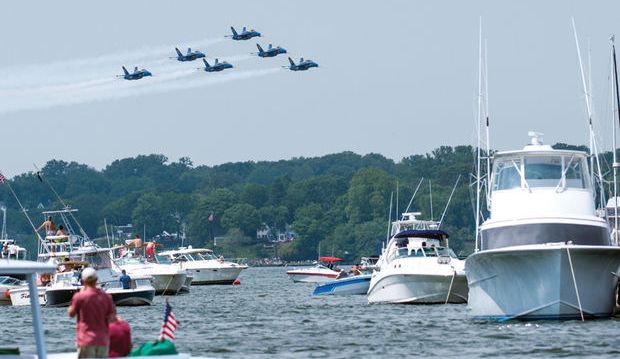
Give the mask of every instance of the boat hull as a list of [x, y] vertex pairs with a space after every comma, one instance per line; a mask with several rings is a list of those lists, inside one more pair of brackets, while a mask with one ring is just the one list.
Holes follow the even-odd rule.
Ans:
[[142, 289], [118, 289], [108, 290], [107, 293], [111, 295], [114, 302], [117, 306], [134, 306], [151, 305], [155, 294], [155, 290], [147, 288]]
[[237, 267], [217, 268], [191, 268], [194, 277], [191, 283], [193, 285], [204, 285], [227, 284], [232, 284], [238, 277], [242, 270], [248, 268], [245, 266], [235, 266]]
[[[10, 296], [11, 300], [10, 302], [12, 306], [25, 306], [30, 305], [30, 295], [29, 290], [27, 286], [17, 289], [10, 289]], [[46, 298], [45, 294], [46, 290], [46, 287], [38, 287], [39, 302], [42, 306], [46, 304]]]
[[445, 303], [447, 298], [447, 303], [466, 303], [468, 299], [468, 291], [467, 280], [465, 274], [461, 272], [456, 274], [452, 273], [439, 274], [421, 273], [396, 273], [385, 275], [373, 282], [368, 292], [368, 299], [369, 303], [391, 303], [414, 304], [428, 304]]
[[361, 275], [339, 279], [320, 284], [314, 289], [313, 295], [365, 295], [368, 291], [370, 284], [371, 274]]
[[613, 273], [617, 273], [620, 265], [620, 247], [571, 245], [562, 244], [556, 245], [536, 245], [511, 247], [478, 252], [469, 257], [466, 262], [466, 270], [470, 289], [469, 314], [476, 319], [522, 319], [526, 320], [549, 319], [574, 319], [581, 318], [580, 303], [585, 317], [609, 317], [614, 309], [617, 278]]
[[49, 287], [45, 292], [45, 298], [46, 306], [55, 307], [62, 307], [69, 306], [71, 302], [73, 295], [79, 291], [81, 287], [67, 287], [57, 288]]
[[151, 274], [152, 278], [153, 276], [152, 284], [155, 289], [157, 295], [172, 294], [177, 294], [185, 283], [186, 278], [188, 274], [182, 273], [176, 273], [174, 274]]

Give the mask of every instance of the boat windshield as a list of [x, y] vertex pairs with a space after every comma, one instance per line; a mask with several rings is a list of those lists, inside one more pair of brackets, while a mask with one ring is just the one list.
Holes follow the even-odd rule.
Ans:
[[143, 264], [143, 262], [140, 258], [136, 257], [124, 257], [116, 260], [115, 262], [119, 265], [138, 264]]
[[544, 155], [532, 155], [516, 158], [497, 159], [494, 164], [493, 183], [492, 190], [506, 190], [518, 188], [553, 188], [562, 190], [566, 188], [588, 189], [587, 165], [584, 157], [573, 155], [554, 156]]
[[202, 260], [216, 260], [217, 258], [214, 254], [209, 252], [204, 252], [206, 253], [197, 253], [197, 256]]
[[440, 246], [433, 246], [429, 247], [420, 247], [408, 249], [407, 247], [400, 248], [396, 251], [395, 258], [408, 257], [448, 257], [457, 258], [456, 254], [449, 248], [444, 247]]
[[0, 285], [19, 285], [21, 281], [17, 279], [11, 277], [5, 276], [0, 276]]

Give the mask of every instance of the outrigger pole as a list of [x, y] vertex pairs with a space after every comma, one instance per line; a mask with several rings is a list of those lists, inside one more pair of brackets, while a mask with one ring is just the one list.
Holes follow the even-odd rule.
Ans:
[[620, 122], [620, 99], [619, 86], [617, 67], [617, 63], [615, 47], [615, 37], [613, 34], [610, 38], [612, 54], [612, 71], [613, 75], [612, 82], [612, 95], [613, 99], [612, 104], [612, 118], [613, 140], [613, 182], [614, 200], [614, 232], [613, 244], [618, 245], [618, 205], [617, 200], [618, 196], [617, 189], [617, 170], [620, 166], [617, 160], [616, 129], [616, 114], [618, 115], [618, 119]]
[[37, 236], [40, 241], [44, 241], [43, 240], [40, 235], [37, 231], [35, 226], [27, 213], [27, 212], [12, 187], [8, 181], [8, 179], [5, 179], [2, 183], [7, 185], [8, 188], [11, 193], [15, 199], [23, 213], [27, 219], [32, 228], [34, 232]]

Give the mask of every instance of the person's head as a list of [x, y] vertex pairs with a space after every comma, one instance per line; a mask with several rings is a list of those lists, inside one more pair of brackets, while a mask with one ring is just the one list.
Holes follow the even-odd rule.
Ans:
[[59, 230], [64, 230], [64, 226], [63, 225], [59, 225]]
[[141, 238], [139, 234], [136, 234], [135, 237], [136, 239], [140, 239]]
[[93, 287], [96, 285], [97, 281], [97, 275], [96, 271], [92, 268], [91, 267], [87, 267], [81, 272], [81, 276], [82, 282], [85, 286], [89, 286]]
[[124, 268], [122, 271], [123, 276], [124, 275], [126, 275], [126, 271]]
[[51, 222], [52, 220], [52, 216], [48, 216], [47, 220]]

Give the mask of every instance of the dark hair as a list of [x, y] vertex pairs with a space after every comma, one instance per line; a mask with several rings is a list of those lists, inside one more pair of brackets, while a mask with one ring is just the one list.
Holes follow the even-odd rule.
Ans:
[[48, 216], [48, 220], [51, 221], [52, 220], [52, 216]]
[[62, 230], [64, 229], [64, 226], [63, 225], [59, 225], [59, 229]]
[[126, 274], [126, 270], [124, 268], [122, 271], [122, 274]]

